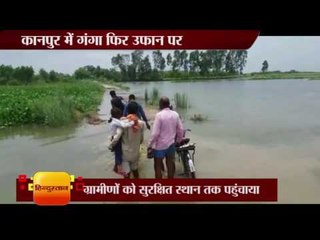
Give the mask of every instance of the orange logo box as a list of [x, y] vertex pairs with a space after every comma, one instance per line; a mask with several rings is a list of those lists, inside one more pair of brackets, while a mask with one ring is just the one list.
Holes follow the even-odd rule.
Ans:
[[70, 183], [70, 175], [65, 172], [37, 172], [33, 177], [33, 201], [38, 205], [65, 205], [69, 203], [71, 198], [70, 189], [71, 188]]

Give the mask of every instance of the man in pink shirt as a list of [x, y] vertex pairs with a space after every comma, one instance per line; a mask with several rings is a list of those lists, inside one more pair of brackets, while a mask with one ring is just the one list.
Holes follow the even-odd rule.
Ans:
[[168, 173], [168, 178], [173, 178], [175, 171], [175, 143], [180, 143], [182, 139], [183, 135], [183, 127], [178, 113], [170, 109], [170, 100], [166, 97], [162, 97], [159, 102], [159, 106], [161, 111], [156, 114], [154, 122], [151, 133], [151, 137], [149, 143], [148, 150], [153, 149], [154, 160], [155, 178], [162, 178], [162, 162], [165, 156]]

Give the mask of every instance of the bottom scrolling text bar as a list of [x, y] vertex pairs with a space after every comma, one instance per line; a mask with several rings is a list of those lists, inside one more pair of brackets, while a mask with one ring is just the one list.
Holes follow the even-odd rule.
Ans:
[[[163, 201], [168, 202], [191, 201], [204, 201], [208, 202], [217, 201], [267, 202], [277, 201], [278, 191], [278, 183], [277, 179], [101, 179], [83, 178], [81, 177], [70, 183], [70, 202], [80, 202], [119, 201], [127, 202], [154, 201], [159, 202]], [[33, 201], [34, 194], [46, 194], [50, 199], [50, 194], [60, 188], [45, 188], [38, 185], [31, 191], [21, 190], [17, 180], [17, 201]], [[29, 184], [33, 184], [29, 178]]]

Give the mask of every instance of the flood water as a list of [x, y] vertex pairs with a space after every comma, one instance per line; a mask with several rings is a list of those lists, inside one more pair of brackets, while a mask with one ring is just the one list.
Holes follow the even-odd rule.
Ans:
[[[193, 131], [188, 135], [197, 145], [196, 156], [197, 177], [202, 178], [278, 178], [278, 203], [320, 203], [320, 81], [291, 80], [233, 81], [209, 81], [176, 83], [172, 82], [133, 83], [127, 84], [130, 88], [130, 93], [143, 97], [146, 88], [150, 93], [153, 88], [159, 89], [160, 95], [165, 95], [172, 99], [175, 93], [187, 93], [191, 106], [188, 110], [180, 112], [185, 126]], [[112, 172], [113, 158], [106, 146], [108, 131], [108, 124], [94, 125], [84, 123], [71, 127], [55, 129], [35, 127], [4, 129], [0, 129], [0, 203], [15, 203], [15, 179], [21, 172], [31, 176], [38, 171], [66, 171], [77, 176], [92, 177], [114, 178], [119, 177]], [[144, 159], [141, 166], [142, 177], [153, 178], [152, 161]], [[101, 118], [109, 118], [110, 100], [107, 91], [100, 108]], [[195, 114], [202, 114], [208, 121], [194, 122], [189, 119]], [[118, 92], [125, 95], [129, 93]]]

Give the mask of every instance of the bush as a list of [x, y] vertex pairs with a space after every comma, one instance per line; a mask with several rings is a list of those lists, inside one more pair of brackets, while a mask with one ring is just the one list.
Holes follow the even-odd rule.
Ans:
[[14, 79], [9, 81], [8, 80], [7, 84], [10, 85], [14, 86], [21, 85], [21, 84], [18, 80]]

